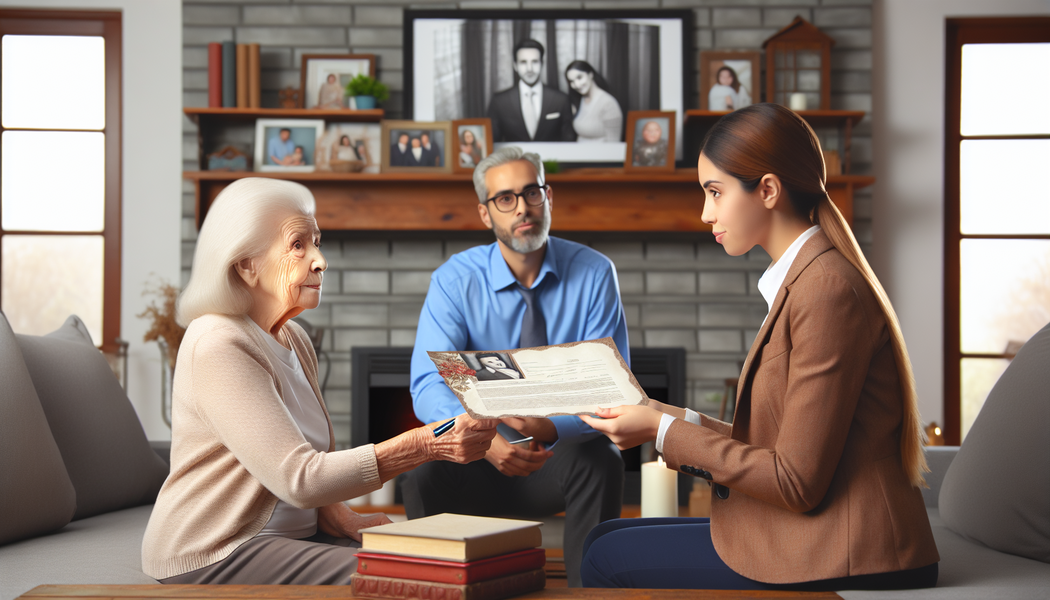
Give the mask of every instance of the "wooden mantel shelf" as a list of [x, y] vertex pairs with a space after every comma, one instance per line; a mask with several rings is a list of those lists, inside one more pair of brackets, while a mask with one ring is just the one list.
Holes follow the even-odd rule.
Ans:
[[[457, 231], [482, 230], [470, 174], [403, 173], [357, 174], [316, 172], [312, 173], [201, 171], [187, 171], [183, 178], [195, 182], [197, 223], [198, 229], [209, 205], [227, 185], [242, 177], [264, 177], [299, 181], [309, 188], [317, 200], [317, 224], [325, 231]], [[673, 172], [634, 174], [615, 168], [603, 169], [573, 169], [548, 176], [547, 181], [552, 187], [554, 213], [552, 229], [560, 231], [665, 232], [698, 232], [711, 230], [701, 219], [703, 193], [696, 179], [696, 169], [679, 169]], [[847, 175], [830, 177], [828, 183], [829, 194], [847, 220], [851, 222], [853, 190], [871, 185], [874, 177]]]

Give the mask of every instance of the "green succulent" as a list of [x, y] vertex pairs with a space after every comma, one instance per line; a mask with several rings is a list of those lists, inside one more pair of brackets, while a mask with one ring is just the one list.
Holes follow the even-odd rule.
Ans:
[[385, 102], [389, 97], [389, 92], [387, 86], [381, 82], [370, 76], [365, 74], [359, 74], [352, 79], [346, 86], [346, 93], [351, 96], [371, 96], [375, 97], [377, 102]]

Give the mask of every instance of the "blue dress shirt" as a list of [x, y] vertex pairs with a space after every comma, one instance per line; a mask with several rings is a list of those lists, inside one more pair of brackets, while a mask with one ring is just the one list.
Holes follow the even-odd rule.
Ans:
[[[453, 417], [464, 412], [462, 405], [438, 373], [426, 352], [462, 350], [475, 351], [515, 349], [519, 347], [525, 303], [518, 289], [519, 284], [503, 258], [497, 242], [456, 254], [434, 272], [420, 317], [411, 365], [411, 390], [415, 414], [425, 424]], [[532, 289], [539, 288], [538, 299], [546, 324], [547, 338], [550, 345], [612, 337], [625, 361], [630, 361], [626, 322], [614, 266], [607, 257], [586, 246], [550, 236], [542, 266]], [[557, 430], [558, 440], [582, 442], [601, 435], [574, 416], [550, 417]]]
[[286, 141], [282, 141], [279, 136], [274, 136], [268, 141], [267, 150], [267, 161], [272, 157], [280, 160], [293, 153], [295, 149], [295, 142], [290, 138]]

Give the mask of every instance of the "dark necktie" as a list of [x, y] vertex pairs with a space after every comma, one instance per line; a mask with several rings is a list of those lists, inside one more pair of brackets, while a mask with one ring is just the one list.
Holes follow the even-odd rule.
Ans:
[[546, 332], [545, 320], [539, 304], [538, 293], [538, 288], [529, 289], [519, 286], [518, 288], [526, 304], [526, 308], [522, 322], [520, 342], [519, 347], [524, 348], [531, 347], [546, 346], [548, 342]]

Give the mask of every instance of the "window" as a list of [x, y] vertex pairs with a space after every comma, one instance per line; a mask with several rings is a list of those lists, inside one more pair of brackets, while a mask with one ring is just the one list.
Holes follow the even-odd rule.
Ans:
[[120, 260], [121, 22], [119, 13], [82, 11], [0, 10], [0, 236], [0, 305], [16, 333], [44, 334], [57, 328], [71, 313], [82, 317], [93, 338], [104, 350], [115, 351], [120, 333]]
[[1050, 113], [1045, 109], [1050, 92], [1050, 18], [948, 19], [946, 56], [945, 193], [945, 431], [947, 444], [961, 444], [991, 389], [1019, 347], [1050, 320], [1050, 190], [1039, 183], [1039, 177], [1050, 168]]

